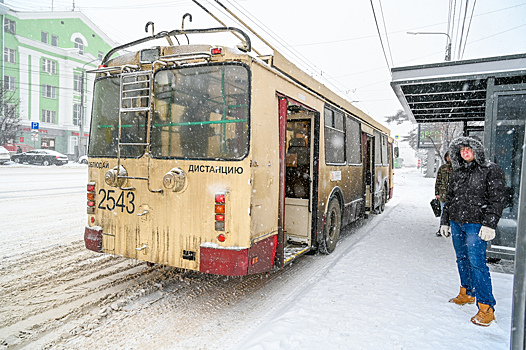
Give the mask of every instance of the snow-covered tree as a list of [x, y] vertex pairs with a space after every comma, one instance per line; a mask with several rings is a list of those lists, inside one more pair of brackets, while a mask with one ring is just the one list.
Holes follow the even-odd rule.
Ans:
[[14, 91], [6, 90], [3, 84], [0, 87], [0, 145], [14, 141], [18, 135], [20, 123], [19, 114], [19, 100], [17, 99]]

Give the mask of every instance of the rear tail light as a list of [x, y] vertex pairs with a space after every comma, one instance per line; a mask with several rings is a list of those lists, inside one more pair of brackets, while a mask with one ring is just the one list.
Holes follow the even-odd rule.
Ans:
[[224, 205], [226, 200], [225, 197], [225, 193], [217, 193], [215, 196], [215, 203], [218, 204], [222, 204]]
[[211, 49], [211, 54], [214, 55], [221, 55], [222, 53], [222, 48], [220, 47], [216, 47]]
[[95, 204], [96, 206], [95, 199], [95, 182], [91, 182], [87, 184], [87, 213], [90, 214], [94, 214], [95, 210]]
[[[220, 192], [215, 194], [215, 231], [225, 231], [225, 227], [226, 205], [226, 192]], [[220, 234], [217, 239], [221, 242], [225, 242], [226, 238], [224, 234]]]

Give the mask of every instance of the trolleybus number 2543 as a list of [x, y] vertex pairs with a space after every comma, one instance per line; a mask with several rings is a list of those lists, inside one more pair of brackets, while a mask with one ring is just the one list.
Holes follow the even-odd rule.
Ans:
[[[281, 268], [311, 250], [327, 254], [335, 251], [342, 227], [369, 214], [382, 213], [393, 194], [392, 162], [394, 145], [388, 129], [298, 68], [274, 49], [272, 55], [254, 57], [247, 33], [232, 27], [164, 31], [117, 47], [106, 54], [95, 74], [88, 155], [87, 220], [84, 235], [87, 249], [163, 265], [220, 275], [239, 276], [267, 272]], [[244, 40], [235, 47], [180, 42], [176, 37], [231, 32]], [[129, 50], [132, 46], [159, 39], [158, 47]]]
[[110, 190], [100, 189], [98, 193], [101, 199], [97, 209], [108, 210], [112, 211], [120, 209], [121, 213], [125, 211], [129, 214], [133, 214], [135, 210], [135, 194], [130, 191], [121, 191], [117, 198], [115, 194], [116, 190]]

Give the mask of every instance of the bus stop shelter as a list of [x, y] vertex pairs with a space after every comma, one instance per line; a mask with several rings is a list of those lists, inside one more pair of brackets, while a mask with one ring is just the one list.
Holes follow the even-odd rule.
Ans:
[[[513, 55], [393, 68], [391, 85], [409, 118], [415, 123], [464, 122], [464, 135], [481, 134], [487, 157], [504, 168], [507, 186], [511, 187], [513, 194], [513, 204], [505, 209], [498, 226], [496, 238], [488, 245], [488, 257], [508, 259], [515, 259], [514, 291], [512, 337], [511, 341], [512, 349], [526, 349], [525, 333], [526, 302], [526, 169], [525, 134], [526, 118], [526, 54]], [[483, 122], [483, 130], [470, 130], [469, 122]]]

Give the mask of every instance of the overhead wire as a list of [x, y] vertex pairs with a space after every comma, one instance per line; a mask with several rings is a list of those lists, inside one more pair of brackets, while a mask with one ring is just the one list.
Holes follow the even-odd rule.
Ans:
[[[472, 12], [466, 34], [466, 39], [463, 40], [462, 55], [464, 54], [467, 42], [467, 36], [469, 33], [469, 31], [473, 17], [477, 17], [501, 11], [504, 11], [513, 8], [526, 5], [526, 2], [521, 4], [515, 5], [493, 11], [490, 11], [485, 13], [479, 14], [476, 16], [474, 14], [474, 8], [472, 8]], [[455, 19], [457, 4], [457, 0], [450, 0], [450, 15], [452, 11], [452, 15], [448, 19], [448, 30], [450, 33], [454, 33], [456, 21]], [[328, 44], [336, 42], [349, 41], [354, 40], [365, 39], [373, 36], [368, 37], [358, 38], [343, 39], [345, 40], [330, 41], [318, 43], [311, 43], [294, 45], [290, 45], [285, 42], [285, 45], [280, 47], [286, 49], [301, 46], [315, 45], [324, 44]], [[308, 69], [312, 69], [312, 64], [315, 68], [313, 74], [318, 74], [328, 81], [337, 79], [338, 78], [331, 77], [314, 64], [311, 62], [303, 62], [303, 64], [307, 64]], [[83, 7], [83, 8], [97, 11], [96, 10], [100, 9], [109, 10], [128, 9], [130, 8], [129, 4], [121, 6], [101, 7]], [[159, 2], [152, 4], [148, 4], [149, 7], [154, 6], [158, 6], [172, 4], [173, 6], [174, 2], [181, 4], [186, 3], [190, 3], [190, 0], [185, 0], [181, 1]], [[511, 31], [524, 26], [525, 25], [522, 25], [488, 36], [472, 42], [469, 44], [476, 42]], [[387, 65], [389, 68], [389, 62], [382, 42], [382, 48], [384, 51], [384, 57], [386, 60]], [[291, 55], [295, 56], [295, 59], [300, 59], [296, 55], [291, 53]], [[389, 46], [389, 51], [392, 63], [392, 57], [391, 52]], [[379, 30], [377, 22], [377, 29], [381, 38], [380, 30]], [[385, 28], [385, 20], [384, 22], [384, 29], [387, 36], [387, 31]], [[9, 0], [6, 0], [6, 4], [10, 2]], [[284, 42], [281, 38], [280, 42]], [[40, 5], [42, 4], [39, 1], [38, 3]], [[462, 7], [462, 2], [460, 3], [461, 7]], [[355, 74], [361, 74], [360, 72]], [[142, 5], [136, 5], [139, 6], [144, 6]], [[426, 57], [431, 55], [426, 55]], [[42, 8], [42, 6], [38, 7]], [[382, 14], [383, 16], [383, 9]], [[371, 1], [372, 6], [372, 0]], [[374, 11], [374, 5], [373, 8]]]
[[[450, 0], [450, 6], [449, 10], [450, 10], [448, 21], [449, 22], [451, 23], [450, 27], [448, 22], [448, 34], [450, 38], [451, 41], [453, 41], [454, 37], [456, 12], [456, 0]], [[450, 52], [451, 57], [453, 57], [454, 53]], [[452, 48], [454, 49], [454, 47], [452, 44]]]
[[371, 6], [373, 13], [374, 18], [377, 30], [379, 37], [380, 42], [384, 56], [387, 66], [390, 72], [390, 68], [389, 61], [388, 61], [385, 49], [382, 39], [379, 27], [374, 7], [372, 0], [370, 0]]
[[478, 0], [474, 0], [474, 3], [472, 7], [472, 10], [470, 18], [469, 23], [466, 34], [463, 48], [462, 49], [460, 59], [462, 59], [464, 54], [466, 45], [467, 45], [467, 41], [469, 34], [470, 29], [474, 13], [476, 2]]
[[[250, 12], [240, 5], [234, 2], [233, 7], [243, 14], [252, 21], [264, 32], [271, 38], [275, 41], [279, 43], [285, 43], [285, 45], [280, 46], [288, 51], [287, 52], [309, 68], [312, 70], [314, 74], [317, 70], [321, 71], [322, 70], [312, 62], [308, 61], [307, 58], [297, 51], [293, 51], [289, 48], [294, 46], [288, 44], [285, 40], [275, 33], [262, 22], [250, 13]], [[232, 3], [230, 0], [229, 2], [231, 5]]]
[[[457, 25], [455, 37], [455, 42], [457, 42], [461, 39], [459, 39], [460, 33], [460, 23], [461, 13], [463, 6], [463, 4], [464, 0], [460, 0], [459, 11], [458, 15], [458, 19], [456, 18], [455, 17], [455, 21]], [[458, 57], [458, 52], [456, 52], [456, 54], [457, 59]], [[456, 51], [456, 47], [455, 46], [455, 51]]]
[[[285, 43], [282, 47], [294, 58], [304, 66], [323, 79], [329, 84], [335, 88], [337, 92], [341, 92], [347, 94], [351, 92], [356, 96], [356, 93], [340, 82], [333, 78], [310, 61], [298, 51], [290, 49], [294, 46], [288, 44], [285, 40], [275, 33], [241, 5], [234, 0], [232, 0], [227, 2], [232, 5], [234, 8], [252, 21], [256, 25], [275, 41], [282, 44]], [[341, 87], [336, 86], [330, 79], [335, 80]]]
[[457, 59], [459, 59], [461, 58], [460, 54], [462, 49], [462, 44], [464, 36], [465, 25], [467, 14], [467, 12], [469, 4], [469, 0], [466, 0], [464, 12], [464, 15], [462, 23], [462, 28], [460, 34], [459, 46], [457, 55]]
[[[365, 36], [345, 39], [320, 42], [314, 42], [301, 44], [289, 45], [293, 47], [310, 46], [343, 42], [366, 39], [376, 37], [376, 35], [371, 35], [369, 36]], [[450, 15], [448, 19], [448, 33], [453, 40], [453, 36], [455, 23], [454, 19], [456, 14], [456, 0], [450, 0]], [[86, 12], [82, 11], [87, 9], [92, 10], [121, 10], [131, 8], [127, 5], [122, 6], [92, 7], [77, 6], [86, 16]], [[473, 17], [478, 17], [492, 14], [523, 6], [526, 6], [526, 3], [519, 4], [499, 9], [478, 14]], [[423, 26], [395, 31], [388, 33], [390, 35], [407, 32], [409, 30], [419, 30], [444, 24], [445, 22], [441, 22]], [[173, 4], [174, 0], [169, 2], [164, 2], [149, 4], [148, 7], [151, 7], [157, 4], [163, 4], [168, 3]], [[191, 0], [181, 0], [180, 4], [191, 4]], [[102, 24], [107, 25], [103, 20], [98, 20], [98, 25]], [[90, 12], [89, 16], [99, 19]], [[6, 4], [10, 4], [10, 0], [5, 0]], [[40, 1], [35, 0], [35, 3], [41, 4]], [[113, 30], [118, 31], [113, 28]], [[277, 46], [281, 48], [282, 46]], [[119, 32], [123, 34], [125, 33]]]
[[386, 40], [389, 54], [389, 56], [391, 60], [391, 65], [394, 66], [394, 62], [392, 56], [392, 54], [389, 41], [386, 25], [382, 7], [381, 0], [377, 0], [379, 1], [380, 9], [381, 16], [383, 24], [385, 35]]
[[477, 40], [472, 41], [469, 43], [473, 43], [485, 40], [489, 38], [497, 36], [514, 30], [520, 28], [525, 27], [526, 25], [526, 23], [503, 31], [487, 36], [486, 36]]
[[[444, 22], [436, 23], [418, 27], [413, 27], [406, 29], [390, 32], [387, 34], [392, 35], [400, 33], [405, 33], [408, 31], [412, 31], [439, 26], [445, 24], [449, 26], [449, 22], [451, 22], [451, 25], [447, 33], [453, 38], [454, 28], [455, 8], [451, 7], [450, 11], [453, 12], [448, 18], [448, 22]], [[336, 43], [358, 40], [368, 39], [376, 37], [376, 35], [367, 35], [369, 36], [356, 37], [352, 38], [319, 42], [291, 45], [295, 47], [308, 46]], [[523, 6], [526, 6], [526, 3], [516, 5], [507, 7], [492, 11], [481, 13], [473, 17], [479, 17], [492, 14], [503, 11]], [[456, 6], [456, 0], [450, 0], [450, 5], [454, 2]]]
[[449, 36], [451, 24], [451, 20], [452, 4], [452, 0], [449, 0], [448, 18], [447, 27], [446, 34], [447, 32]]

